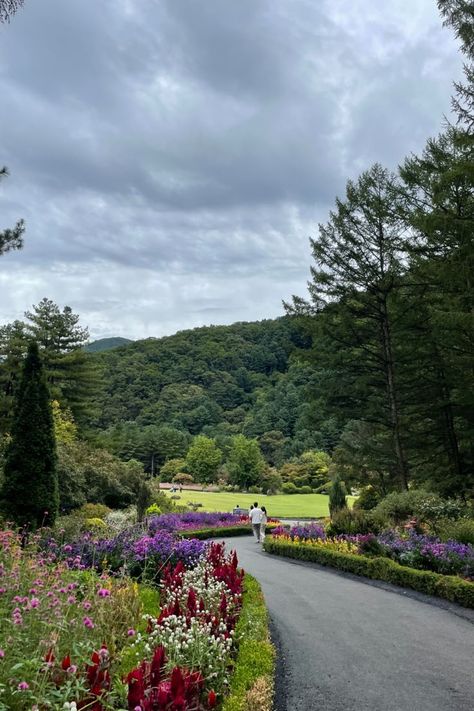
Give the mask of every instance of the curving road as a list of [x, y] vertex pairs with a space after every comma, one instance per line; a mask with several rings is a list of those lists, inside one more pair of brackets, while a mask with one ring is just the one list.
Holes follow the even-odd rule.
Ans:
[[284, 711], [474, 711], [474, 612], [443, 602], [382, 583], [377, 584], [323, 568], [265, 554], [252, 538], [226, 539], [227, 547], [236, 548], [241, 566], [257, 578], [262, 586], [271, 617], [274, 639], [279, 651], [276, 692], [276, 710]]

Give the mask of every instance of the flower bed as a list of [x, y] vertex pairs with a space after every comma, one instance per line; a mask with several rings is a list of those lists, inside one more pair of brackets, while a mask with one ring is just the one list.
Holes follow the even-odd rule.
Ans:
[[234, 646], [235, 627], [241, 609], [243, 573], [238, 571], [236, 553], [226, 557], [223, 544], [212, 544], [206, 555], [193, 569], [186, 570], [180, 562], [174, 569], [168, 568], [162, 582], [162, 608], [159, 617], [148, 616], [147, 632], [135, 641], [135, 655], [143, 660], [128, 674], [128, 708], [149, 711], [173, 709], [201, 709], [214, 708], [227, 691], [229, 683], [229, 672]]
[[450, 576], [423, 570], [413, 569], [385, 557], [370, 557], [352, 552], [348, 553], [335, 550], [327, 545], [313, 545], [281, 536], [274, 538], [269, 537], [265, 539], [264, 546], [265, 551], [274, 554], [334, 567], [340, 570], [369, 578], [381, 580], [397, 585], [410, 588], [423, 593], [437, 596], [470, 608], [474, 608], [474, 583], [462, 579], [457, 576]]
[[0, 531], [0, 711], [31, 709], [59, 709], [72, 700], [82, 700], [84, 708], [96, 710], [95, 702], [104, 693], [110, 693], [111, 701], [119, 699], [110, 687], [111, 677], [119, 672], [119, 654], [131, 641], [136, 627], [139, 623], [144, 600], [147, 593], [130, 580], [74, 570], [51, 555], [38, 552], [35, 541], [22, 550], [19, 538], [11, 531]]
[[291, 529], [278, 528], [273, 531], [273, 536], [293, 543], [321, 548], [323, 547], [342, 552], [370, 556], [384, 556], [402, 565], [421, 570], [427, 570], [446, 575], [457, 575], [468, 580], [474, 580], [474, 550], [473, 546], [453, 541], [441, 542], [438, 538], [418, 533], [410, 528], [401, 533], [392, 529], [377, 536], [373, 534], [355, 535], [343, 535], [327, 539], [324, 528], [314, 524], [308, 526], [298, 526]]
[[171, 532], [197, 531], [203, 529], [229, 528], [233, 526], [240, 526], [248, 524], [248, 517], [224, 512], [217, 513], [201, 512], [186, 512], [184, 513], [174, 513], [164, 514], [157, 516], [150, 516], [147, 521], [148, 532], [152, 535], [159, 531], [164, 530]]
[[141, 580], [159, 582], [163, 570], [167, 564], [174, 565], [181, 561], [187, 568], [195, 564], [205, 552], [206, 543], [195, 539], [190, 540], [179, 538], [167, 531], [158, 531], [153, 535], [144, 535], [141, 527], [132, 527], [111, 538], [96, 538], [90, 533], [82, 535], [77, 541], [61, 545], [51, 537], [46, 538], [43, 544], [58, 559], [65, 560], [69, 567], [82, 569], [91, 568], [100, 572], [107, 570], [116, 573], [120, 571]]
[[[118, 544], [96, 556], [92, 553], [93, 542], [88, 541], [82, 557], [72, 546], [51, 546], [46, 552], [40, 535], [22, 550], [19, 538], [12, 531], [3, 531], [0, 536], [0, 711], [16, 711], [58, 709], [102, 711], [127, 708], [134, 711], [203, 711], [220, 706], [231, 690], [234, 701], [254, 692], [252, 680], [266, 684], [271, 698], [272, 653], [266, 628], [266, 613], [261, 599], [250, 579], [246, 583], [247, 592], [243, 599], [243, 572], [239, 572], [236, 554], [226, 556], [224, 545], [177, 539], [165, 531], [150, 537], [121, 542], [122, 549], [133, 550], [133, 561], [153, 561], [152, 577], [160, 582], [160, 609], [156, 589], [137, 584], [127, 576], [96, 572], [97, 567], [106, 569], [107, 557], [112, 560]], [[263, 655], [260, 666], [252, 656], [259, 650]], [[237, 683], [231, 674], [236, 657]], [[225, 708], [245, 708], [236, 704]]]

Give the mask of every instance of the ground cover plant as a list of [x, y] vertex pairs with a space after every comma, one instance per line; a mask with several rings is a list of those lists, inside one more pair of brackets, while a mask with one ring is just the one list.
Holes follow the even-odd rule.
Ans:
[[[201, 491], [183, 491], [176, 502], [186, 504], [190, 501], [201, 504], [204, 511], [214, 512], [221, 511], [231, 511], [238, 505], [248, 509], [255, 500], [266, 507], [270, 516], [280, 518], [321, 518], [329, 516], [328, 501], [328, 496], [321, 494], [299, 494], [289, 495], [279, 494], [270, 496], [252, 493], [209, 492]], [[355, 502], [355, 497], [347, 497], [349, 507]]]

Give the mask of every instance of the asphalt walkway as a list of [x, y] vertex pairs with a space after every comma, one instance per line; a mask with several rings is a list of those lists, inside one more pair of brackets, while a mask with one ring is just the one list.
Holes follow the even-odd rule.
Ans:
[[321, 567], [265, 554], [253, 537], [227, 539], [227, 547], [237, 549], [240, 565], [261, 582], [271, 617], [272, 631], [279, 655], [276, 690], [276, 710], [284, 711], [474, 711], [474, 612], [385, 584], [374, 584]]

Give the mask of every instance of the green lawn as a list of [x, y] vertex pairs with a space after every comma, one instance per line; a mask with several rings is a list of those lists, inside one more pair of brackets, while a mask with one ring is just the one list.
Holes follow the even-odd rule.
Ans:
[[[260, 505], [264, 505], [267, 509], [269, 516], [293, 518], [304, 517], [323, 517], [328, 516], [328, 496], [320, 494], [307, 494], [263, 496], [263, 495], [221, 492], [204, 492], [183, 490], [181, 494], [175, 494], [181, 497], [176, 503], [186, 505], [190, 502], [198, 502], [203, 504], [202, 510], [231, 512], [233, 508], [238, 505], [244, 508], [249, 508], [252, 503], [257, 500]], [[349, 497], [349, 504], [353, 498], [353, 497]]]

